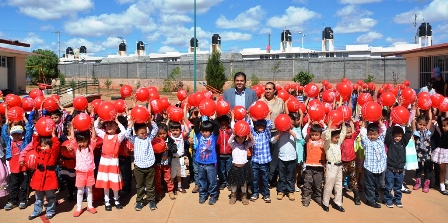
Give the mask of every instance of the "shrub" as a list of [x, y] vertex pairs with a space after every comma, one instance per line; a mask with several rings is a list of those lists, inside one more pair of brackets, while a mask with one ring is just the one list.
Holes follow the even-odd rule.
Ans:
[[260, 79], [256, 74], [252, 74], [250, 77], [250, 86], [252, 87], [260, 83]]
[[214, 50], [208, 60], [206, 68], [206, 77], [207, 85], [208, 85], [220, 91], [223, 90], [223, 87], [227, 79], [225, 73], [225, 69], [223, 64], [220, 58], [222, 54], [218, 51]]
[[109, 79], [106, 79], [104, 83], [104, 84], [108, 90], [109, 88], [110, 90], [110, 87], [112, 83], [113, 82]]
[[59, 76], [59, 81], [61, 86], [65, 86], [66, 85], [66, 81], [65, 76], [63, 73], [60, 73]]
[[374, 82], [375, 81], [375, 77], [373, 75], [369, 74], [368, 76], [367, 74], [367, 78], [363, 81], [366, 83]]
[[292, 80], [301, 84], [301, 85], [305, 85], [313, 81], [314, 75], [309, 73], [305, 71], [300, 71], [299, 73], [294, 76]]

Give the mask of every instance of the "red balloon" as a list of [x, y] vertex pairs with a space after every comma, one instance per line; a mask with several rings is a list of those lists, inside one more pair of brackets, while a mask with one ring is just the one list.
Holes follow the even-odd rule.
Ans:
[[363, 81], [359, 80], [357, 82], [358, 87], [359, 85], [360, 87], [363, 83]]
[[119, 99], [115, 101], [114, 104], [115, 109], [117, 112], [118, 113], [122, 113], [126, 111], [126, 102], [124, 100], [120, 99]]
[[165, 151], [167, 147], [166, 146], [166, 141], [159, 137], [155, 137], [152, 141], [151, 143], [155, 154], [159, 154], [164, 152]]
[[333, 88], [332, 83], [331, 85], [330, 83], [326, 85], [326, 89], [332, 89]]
[[334, 104], [330, 103], [325, 102], [324, 104], [323, 102], [323, 105], [325, 109], [325, 113], [327, 114], [333, 109], [333, 105]]
[[362, 115], [363, 119], [364, 119], [371, 122], [375, 122], [379, 120], [381, 118], [382, 114], [382, 106], [377, 103], [373, 101], [367, 101], [362, 107]]
[[375, 84], [372, 82], [371, 81], [368, 85], [369, 90], [370, 90], [374, 91], [376, 88]]
[[284, 102], [285, 101], [289, 99], [289, 94], [286, 90], [282, 89], [284, 90], [279, 90], [277, 93], [277, 97], [281, 98]]
[[323, 80], [322, 83], [323, 86], [325, 86], [329, 84], [330, 83], [326, 80]]
[[430, 94], [427, 92], [419, 92], [418, 97], [419, 98], [423, 97], [430, 98]]
[[309, 118], [314, 121], [319, 121], [323, 119], [325, 115], [325, 109], [323, 105], [319, 104], [315, 104], [315, 105], [309, 107], [308, 112]]
[[203, 92], [196, 92], [195, 94], [194, 92], [193, 99], [194, 97], [195, 106], [199, 106], [199, 105], [202, 101], [202, 100], [206, 99], [206, 98]]
[[229, 113], [230, 111], [230, 105], [227, 101], [221, 100], [222, 101], [217, 101], [216, 106], [216, 111], [218, 115], [225, 115]]
[[35, 99], [40, 96], [44, 96], [42, 91], [38, 89], [34, 89], [30, 91], [29, 96], [30, 97], [33, 99]]
[[378, 92], [379, 94], [380, 92], [380, 94], [384, 92], [384, 88], [383, 87], [379, 89]]
[[409, 101], [414, 102], [416, 98], [417, 95], [416, 95], [415, 91], [411, 88], [406, 88], [401, 91], [401, 95], [404, 100], [405, 101]]
[[360, 95], [359, 93], [358, 100], [359, 101], [357, 101], [360, 106], [363, 106], [366, 102], [373, 101], [373, 99], [371, 95], [369, 94], [371, 93], [361, 93]]
[[222, 101], [224, 100], [223, 96], [219, 96], [221, 97], [218, 97], [217, 102]]
[[151, 109], [152, 113], [157, 114], [161, 113], [163, 111], [163, 107], [161, 101], [158, 99], [153, 99], [155, 100], [151, 100], [150, 105], [151, 105]]
[[4, 98], [6, 99], [4, 99], [8, 106], [8, 107], [12, 107], [21, 106], [21, 98], [18, 96], [13, 94], [9, 94]]
[[390, 89], [389, 87], [389, 91], [391, 91], [397, 98], [398, 94], [398, 89], [396, 88], [391, 87]]
[[6, 111], [7, 105], [5, 102], [1, 102], [3, 103], [0, 103], [0, 114], [3, 114], [4, 115]]
[[405, 107], [401, 106], [397, 106], [397, 107], [392, 108], [390, 116], [393, 122], [400, 125], [403, 125], [409, 122], [410, 114], [410, 112]]
[[359, 87], [359, 85], [358, 84], [354, 84], [353, 86], [353, 90], [357, 91]]
[[36, 151], [34, 149], [27, 152], [25, 162], [27, 169], [36, 169], [37, 165], [37, 162], [36, 162], [38, 155]]
[[160, 99], [160, 96], [158, 92], [156, 91], [152, 91], [154, 92], [149, 92], [149, 99], [151, 100]]
[[367, 89], [368, 88], [368, 84], [366, 83], [362, 83], [362, 87], [363, 89]]
[[291, 127], [292, 123], [292, 121], [288, 114], [280, 114], [275, 118], [274, 122], [275, 126], [278, 131], [289, 131]]
[[404, 87], [405, 86], [409, 86], [410, 85], [410, 81], [406, 80], [403, 82]]
[[44, 109], [49, 112], [52, 112], [58, 109], [59, 106], [58, 105], [56, 101], [53, 97], [48, 97], [50, 98], [46, 98], [43, 103], [44, 103], [43, 106]]
[[56, 94], [54, 94], [50, 96], [52, 98], [57, 101], [60, 101], [60, 96]]
[[104, 102], [100, 104], [98, 108], [98, 115], [102, 120], [107, 121], [113, 121], [115, 118], [117, 114], [117, 112], [113, 103], [109, 102]]
[[312, 83], [310, 83], [305, 86], [304, 91], [307, 96], [311, 98], [316, 98], [319, 94], [319, 88], [316, 84]]
[[282, 87], [280, 85], [276, 85], [276, 91], [278, 91], [282, 90]]
[[246, 109], [242, 106], [235, 106], [233, 109], [234, 116], [235, 120], [241, 120], [245, 118], [246, 114]]
[[147, 108], [140, 105], [139, 105], [135, 107], [131, 110], [131, 116], [134, 122], [137, 123], [146, 123], [149, 119], [150, 114], [149, 113], [148, 109], [145, 109]]
[[55, 123], [51, 118], [47, 117], [42, 117], [36, 122], [35, 126], [36, 130], [39, 135], [44, 137], [51, 136], [54, 128], [55, 128]]
[[342, 97], [347, 97], [351, 95], [352, 93], [352, 87], [346, 82], [342, 82], [337, 85], [337, 89], [339, 93]]
[[213, 116], [216, 110], [216, 104], [212, 99], [206, 98], [201, 101], [199, 105], [199, 110], [202, 115], [207, 116]]
[[36, 109], [40, 109], [42, 104], [45, 99], [45, 97], [43, 96], [39, 96], [35, 98], [34, 101], [34, 105]]
[[347, 106], [339, 106], [336, 110], [341, 112], [342, 113], [343, 121], [347, 122], [348, 121], [350, 120], [352, 116], [352, 112], [351, 108], [350, 108]]
[[24, 98], [22, 98], [22, 108], [27, 112], [32, 111], [34, 108], [34, 100], [32, 98], [28, 97]]
[[285, 84], [284, 86], [284, 90], [289, 91], [289, 89], [292, 87], [288, 84]]
[[188, 98], [188, 104], [190, 107], [197, 106], [195, 101], [194, 98], [194, 94], [190, 94], [190, 96]]
[[135, 92], [135, 97], [137, 101], [139, 101], [143, 102], [148, 101], [150, 94], [149, 90], [146, 88], [142, 88], [144, 87], [137, 89], [136, 94]]
[[304, 87], [302, 86], [298, 86], [297, 89], [299, 91], [303, 91], [304, 89]]
[[417, 101], [418, 108], [420, 108], [422, 110], [429, 110], [431, 108], [432, 102], [430, 98], [426, 97], [419, 97]]
[[16, 107], [9, 108], [6, 115], [9, 121], [10, 120], [12, 122], [18, 122], [22, 120], [23, 120], [24, 115], [24, 111], [21, 107], [15, 106]]
[[341, 82], [347, 82], [350, 81], [346, 78], [343, 78], [342, 77]]
[[389, 107], [394, 105], [396, 101], [396, 99], [395, 95], [391, 92], [386, 92], [382, 93], [380, 97], [382, 102], [383, 106], [385, 106]]
[[171, 121], [178, 122], [182, 121], [184, 118], [184, 114], [182, 109], [177, 107], [173, 107], [168, 114], [169, 114], [169, 117]]
[[256, 85], [252, 88], [256, 93], [258, 98], [260, 98], [263, 92], [263, 87], [260, 86], [260, 85]]
[[126, 98], [132, 96], [133, 90], [131, 86], [127, 85], [123, 85], [120, 90], [120, 93], [122, 98]]
[[322, 93], [322, 98], [324, 102], [328, 102], [330, 103], [334, 102], [335, 97], [335, 93], [331, 90], [327, 90]]
[[103, 101], [100, 99], [96, 99], [91, 102], [91, 105], [94, 109], [94, 111], [97, 115], [99, 106]]
[[157, 94], [158, 91], [156, 87], [152, 86], [151, 87], [147, 87], [148, 91], [151, 93], [152, 92], [156, 92]]
[[318, 105], [324, 105], [317, 99], [312, 99], [314, 100], [310, 100], [308, 103], [308, 106], [313, 107], [311, 106]]
[[83, 96], [78, 96], [74, 98], [73, 102], [73, 106], [76, 110], [83, 111], [88, 107], [88, 100]]
[[300, 102], [295, 98], [290, 99], [287, 103], [287, 105], [288, 111], [294, 113], [294, 112], [298, 112], [298, 111], [301, 107]]
[[446, 97], [444, 97], [439, 104], [439, 106], [438, 106], [441, 111], [443, 112], [447, 112], [448, 110], [448, 98]]
[[188, 96], [186, 91], [182, 89], [177, 92], [177, 97], [179, 101], [181, 101], [185, 100]]
[[342, 112], [341, 112], [337, 110], [333, 110], [328, 113], [328, 118], [333, 120], [331, 128], [335, 129], [336, 128], [341, 124], [343, 120], [343, 116]]
[[84, 113], [79, 113], [81, 114], [76, 115], [73, 120], [73, 124], [74, 128], [80, 131], [86, 131], [90, 129], [92, 123], [92, 119], [91, 118], [88, 114]]
[[213, 93], [211, 91], [207, 90], [205, 92], [204, 90], [204, 95], [206, 98], [213, 99]]
[[240, 120], [234, 124], [234, 128], [233, 130], [235, 135], [242, 137], [243, 137], [247, 136], [250, 132], [250, 128], [249, 124], [246, 121]]
[[161, 99], [160, 97], [160, 102], [161, 100], [163, 110], [166, 110], [171, 104], [168, 98], [166, 97], [162, 97]]
[[257, 120], [265, 119], [268, 116], [269, 112], [269, 108], [266, 102], [258, 100], [259, 101], [255, 101], [251, 106], [249, 110], [250, 110], [250, 115]]
[[432, 106], [436, 108], [438, 108], [440, 103], [441, 103], [442, 100], [443, 102], [443, 96], [439, 94], [436, 93], [436, 94], [430, 96], [430, 98], [432, 102]]

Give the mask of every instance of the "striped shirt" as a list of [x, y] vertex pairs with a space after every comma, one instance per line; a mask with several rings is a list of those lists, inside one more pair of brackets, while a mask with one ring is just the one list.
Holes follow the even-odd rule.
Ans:
[[152, 131], [145, 138], [141, 138], [135, 135], [133, 135], [133, 128], [128, 128], [126, 132], [126, 137], [134, 146], [134, 165], [138, 166], [140, 168], [147, 168], [153, 166], [155, 162], [155, 157], [151, 142], [156, 135], [158, 131], [158, 129], [157, 125], [155, 122], [151, 122], [152, 127]]
[[261, 132], [257, 132], [254, 128], [252, 121], [251, 124], [251, 129], [255, 142], [254, 147], [253, 145], [252, 162], [254, 162], [260, 164], [264, 164], [269, 163], [272, 159], [270, 151], [270, 146], [271, 132], [272, 122], [269, 120], [267, 120], [267, 125], [265, 130]]
[[362, 128], [360, 133], [362, 146], [364, 147], [365, 154], [364, 167], [366, 169], [373, 173], [381, 173], [386, 170], [387, 158], [385, 148], [384, 141], [386, 130], [385, 125], [381, 126], [382, 132], [380, 136], [376, 140], [372, 141], [367, 137], [367, 128]]

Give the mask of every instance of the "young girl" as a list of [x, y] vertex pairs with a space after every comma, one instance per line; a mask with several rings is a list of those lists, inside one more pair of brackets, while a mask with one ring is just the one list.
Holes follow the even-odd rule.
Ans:
[[434, 162], [440, 165], [440, 171], [439, 176], [435, 176], [436, 178], [439, 177], [440, 187], [440, 192], [444, 195], [448, 195], [448, 191], [446, 191], [445, 184], [448, 180], [445, 175], [446, 175], [446, 167], [448, 163], [448, 121], [446, 113], [445, 115], [445, 119], [442, 120], [441, 114], [440, 110], [438, 116], [437, 120], [438, 126], [440, 126], [443, 128], [440, 128], [441, 134], [439, 142], [439, 147], [434, 150], [431, 155], [433, 163]]
[[[112, 207], [110, 203], [109, 192], [111, 188], [114, 194], [115, 205], [118, 210], [123, 208], [119, 201], [119, 191], [123, 185], [122, 179], [119, 168], [119, 161], [118, 157], [119, 149], [121, 143], [124, 139], [126, 130], [123, 125], [119, 122], [117, 118], [113, 121], [102, 122], [105, 127], [105, 131], [99, 128], [100, 117], [94, 123], [95, 131], [98, 136], [103, 140], [102, 153], [98, 169], [96, 187], [104, 189], [105, 211], [111, 211]], [[120, 132], [118, 134], [117, 132], [119, 128]]]
[[155, 184], [155, 192], [156, 190], [155, 198], [158, 202], [163, 196], [162, 184], [161, 179], [163, 178], [166, 184], [167, 189], [170, 199], [172, 200], [176, 199], [173, 190], [174, 190], [174, 186], [173, 182], [171, 178], [171, 170], [170, 165], [172, 158], [173, 154], [177, 152], [177, 147], [174, 141], [171, 137], [168, 137], [168, 126], [162, 122], [158, 126], [158, 131], [157, 136], [161, 138], [165, 141], [167, 146], [167, 150], [162, 153], [155, 154], [155, 167], [154, 165], [155, 171], [154, 178]]
[[247, 199], [246, 192], [247, 184], [253, 181], [253, 172], [250, 164], [247, 159], [247, 153], [249, 148], [253, 146], [255, 142], [251, 134], [247, 136], [238, 136], [233, 133], [228, 142], [232, 150], [232, 162], [233, 164], [230, 170], [227, 178], [227, 182], [231, 188], [231, 194], [229, 204], [236, 204], [236, 192], [238, 187], [240, 187], [242, 192], [241, 196], [242, 202], [245, 206], [249, 204], [249, 200]]
[[420, 189], [422, 183], [421, 178], [421, 174], [423, 171], [425, 180], [423, 186], [423, 192], [428, 193], [429, 191], [430, 180], [432, 171], [432, 166], [431, 155], [432, 149], [430, 145], [431, 132], [428, 130], [431, 125], [431, 114], [430, 110], [427, 118], [425, 115], [420, 115], [413, 121], [412, 126], [416, 147], [418, 160], [418, 164], [419, 168], [416, 171], [416, 180], [413, 189], [416, 190]]
[[75, 140], [70, 140], [72, 148], [76, 153], [76, 182], [75, 186], [77, 187], [77, 208], [73, 215], [75, 217], [79, 217], [82, 212], [82, 204], [84, 191], [85, 187], [87, 191], [87, 200], [88, 204], [87, 211], [93, 214], [97, 212], [92, 203], [92, 187], [95, 183], [94, 172], [95, 166], [94, 161], [94, 157], [93, 152], [96, 146], [96, 135], [94, 130], [90, 135], [90, 131], [76, 132], [78, 133], [74, 134], [74, 130], [71, 126], [71, 135], [75, 135]]

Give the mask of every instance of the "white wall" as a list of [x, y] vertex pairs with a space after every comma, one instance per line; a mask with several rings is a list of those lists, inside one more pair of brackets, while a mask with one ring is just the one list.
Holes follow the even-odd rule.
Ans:
[[8, 87], [8, 69], [3, 67], [0, 67], [0, 89], [7, 89]]
[[410, 87], [415, 88], [419, 88], [420, 84], [419, 69], [419, 57], [410, 57], [406, 58], [406, 79], [410, 81]]

